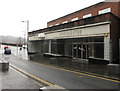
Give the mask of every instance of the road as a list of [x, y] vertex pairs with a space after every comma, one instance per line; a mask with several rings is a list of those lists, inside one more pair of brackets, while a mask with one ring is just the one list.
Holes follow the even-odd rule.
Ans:
[[64, 69], [65, 68], [59, 68], [47, 65], [45, 65], [38, 63], [25, 60], [21, 59], [16, 56], [12, 54], [13, 55], [4, 55], [3, 53], [2, 58], [10, 62], [10, 64], [14, 65], [23, 70], [33, 75], [49, 82], [53, 84], [55, 84], [68, 89], [118, 89], [118, 85], [120, 84], [120, 81], [113, 80], [111, 79], [98, 76], [95, 76], [93, 75], [80, 72], [73, 71]]

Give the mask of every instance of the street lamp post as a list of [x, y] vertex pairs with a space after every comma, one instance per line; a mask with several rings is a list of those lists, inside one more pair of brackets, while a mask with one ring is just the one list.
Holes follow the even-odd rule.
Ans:
[[28, 49], [28, 38], [29, 26], [29, 20], [25, 20], [27, 21], [22, 21], [23, 23], [27, 23], [27, 51]]

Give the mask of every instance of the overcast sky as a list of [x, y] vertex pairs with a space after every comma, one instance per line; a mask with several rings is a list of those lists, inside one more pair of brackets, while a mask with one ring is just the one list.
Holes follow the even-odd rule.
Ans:
[[24, 21], [29, 20], [30, 24], [29, 27], [29, 31], [31, 31], [44, 28], [47, 27], [47, 22], [55, 19], [68, 14], [84, 8], [102, 1], [105, 1], [103, 0], [0, 0], [0, 35], [2, 35], [9, 36], [7, 35], [14, 36], [23, 37], [25, 33], [27, 24], [24, 22], [23, 24], [22, 21]]

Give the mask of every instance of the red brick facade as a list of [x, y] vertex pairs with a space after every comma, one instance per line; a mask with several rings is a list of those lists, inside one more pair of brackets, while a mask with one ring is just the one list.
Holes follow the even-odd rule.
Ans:
[[79, 18], [77, 19], [82, 19], [84, 15], [91, 14], [93, 16], [95, 16], [99, 14], [98, 12], [101, 10], [109, 8], [112, 10], [110, 12], [119, 17], [120, 17], [120, 2], [100, 2], [100, 3], [93, 5], [89, 7], [83, 9], [75, 12], [67, 15], [54, 20], [47, 23], [47, 27], [48, 26], [54, 25], [60, 23], [58, 24], [62, 24], [62, 22], [69, 21], [67, 22], [71, 22], [71, 20], [77, 17]]

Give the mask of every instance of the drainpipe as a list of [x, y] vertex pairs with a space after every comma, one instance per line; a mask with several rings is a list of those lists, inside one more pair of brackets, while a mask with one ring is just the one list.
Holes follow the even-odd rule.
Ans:
[[119, 61], [120, 59], [120, 38], [119, 40]]

